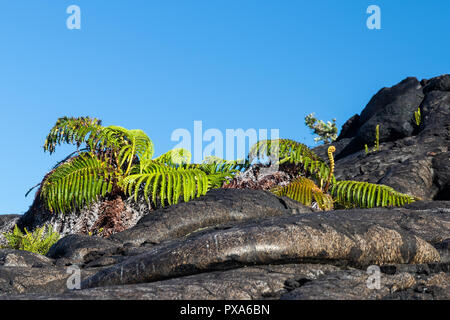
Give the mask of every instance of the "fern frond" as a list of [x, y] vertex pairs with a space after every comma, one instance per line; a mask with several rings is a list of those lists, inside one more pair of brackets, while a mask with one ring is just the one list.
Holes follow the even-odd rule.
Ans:
[[320, 160], [312, 160], [311, 158], [304, 156], [294, 156], [284, 159], [280, 164], [287, 162], [302, 166], [302, 171], [306, 176], [306, 174], [312, 176], [316, 180], [321, 188], [330, 176], [331, 171], [331, 181], [334, 182], [336, 181], [335, 177], [330, 168], [326, 163]]
[[297, 165], [301, 165], [303, 174], [312, 176], [316, 180], [320, 187], [323, 187], [324, 183], [329, 179], [331, 179], [331, 182], [335, 182], [336, 180], [333, 173], [333, 170], [331, 170], [329, 165], [321, 159], [313, 154], [316, 158], [316, 160], [310, 157], [309, 153], [302, 151], [305, 149], [301, 149], [297, 150], [294, 150], [291, 154], [280, 161], [280, 164], [287, 163], [291, 163]]
[[83, 117], [75, 118], [63, 117], [58, 119], [54, 127], [50, 131], [46, 138], [44, 145], [44, 151], [48, 151], [51, 155], [55, 151], [55, 147], [63, 143], [72, 144], [76, 144], [77, 148], [81, 146], [84, 142], [92, 147], [98, 137], [101, 130], [101, 121], [95, 118]]
[[205, 172], [198, 169], [173, 168], [152, 160], [152, 163], [147, 163], [142, 173], [132, 174], [123, 179], [123, 184], [125, 192], [137, 200], [140, 192], [143, 192], [145, 200], [157, 204], [158, 197], [163, 206], [166, 200], [170, 205], [177, 203], [182, 195], [185, 202], [204, 194], [208, 191], [208, 178]]
[[230, 160], [225, 160], [215, 156], [208, 156], [201, 164], [197, 164], [193, 167], [203, 171], [207, 174], [209, 183], [209, 188], [218, 188], [222, 187], [223, 183], [229, 179], [232, 179], [236, 174], [245, 170], [250, 167], [250, 163], [248, 159]]
[[222, 159], [218, 157], [214, 156], [209, 156], [197, 167], [202, 170], [208, 174], [223, 173], [234, 173], [248, 169], [250, 167], [250, 163], [247, 159], [229, 160]]
[[218, 173], [208, 174], [208, 188], [210, 189], [217, 188], [221, 188], [224, 182], [228, 180], [233, 178], [236, 174], [233, 172], [216, 172]]
[[0, 246], [0, 248], [8, 248], [18, 250], [23, 250], [32, 252], [44, 255], [49, 251], [50, 247], [54, 244], [60, 239], [60, 234], [52, 230], [52, 226], [48, 225], [47, 228], [44, 226], [40, 228], [36, 228], [33, 232], [29, 232], [25, 227], [25, 234], [20, 230], [16, 224], [12, 232], [3, 233], [7, 243], [3, 246]]
[[289, 157], [307, 157], [313, 160], [321, 160], [318, 156], [313, 153], [307, 146], [301, 143], [288, 139], [275, 139], [273, 140], [263, 140], [259, 141], [254, 145], [250, 148], [249, 156], [250, 162], [257, 158], [261, 159], [261, 158], [273, 156], [278, 156], [277, 160], [282, 160]]
[[[249, 154], [250, 161], [256, 158], [275, 156], [278, 151], [279, 164], [290, 163], [303, 166], [301, 173], [311, 175], [321, 187], [326, 182], [330, 172], [329, 166], [319, 157], [305, 145], [289, 139], [280, 139], [276, 140], [262, 140], [253, 146]], [[335, 179], [333, 174], [331, 178], [334, 183]]]
[[99, 196], [103, 196], [112, 190], [114, 175], [114, 169], [107, 163], [88, 153], [83, 153], [78, 156], [55, 168], [51, 174], [43, 181], [41, 193], [41, 197], [45, 200], [45, 204], [50, 211], [63, 213], [74, 208], [80, 209], [98, 199]]
[[163, 163], [172, 167], [182, 166], [183, 165], [190, 164], [192, 156], [190, 152], [187, 150], [183, 148], [175, 148], [156, 158], [153, 160], [158, 162]]
[[309, 207], [314, 200], [318, 204], [319, 208], [323, 210], [331, 210], [333, 207], [333, 201], [330, 195], [323, 192], [313, 181], [309, 179], [304, 177], [300, 177], [290, 183], [287, 186], [277, 187], [271, 191], [278, 196], [286, 196], [300, 202]]
[[352, 206], [356, 206], [362, 208], [370, 208], [382, 206], [401, 206], [413, 202], [418, 198], [405, 194], [401, 193], [388, 186], [369, 183], [368, 182], [348, 181], [338, 181], [332, 186], [331, 194], [336, 201], [336, 202], [345, 207]]
[[102, 129], [102, 142], [105, 147], [115, 147], [119, 149], [119, 162], [121, 165], [126, 162], [131, 163], [135, 155], [140, 159], [151, 159], [154, 152], [154, 147], [150, 138], [142, 130], [138, 129], [129, 130], [119, 126], [109, 126]]
[[[297, 165], [302, 165], [304, 172], [315, 176], [316, 180], [321, 181], [321, 184], [326, 181], [330, 172], [329, 166], [318, 156], [305, 145], [295, 141], [287, 139], [280, 139], [276, 140], [266, 140], [258, 141], [251, 149], [249, 155], [250, 162], [257, 158], [274, 156], [278, 151], [279, 164], [287, 163], [293, 163]], [[334, 176], [332, 178], [334, 182]]]
[[328, 191], [330, 184], [332, 180], [334, 171], [335, 165], [333, 154], [336, 150], [337, 149], [333, 146], [330, 146], [327, 151], [328, 159], [329, 157], [330, 166], [329, 175], [328, 173], [326, 184], [323, 190], [326, 193]]

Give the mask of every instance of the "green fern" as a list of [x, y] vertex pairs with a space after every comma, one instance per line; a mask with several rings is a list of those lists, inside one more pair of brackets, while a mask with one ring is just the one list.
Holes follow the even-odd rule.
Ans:
[[[352, 207], [370, 208], [380, 206], [402, 206], [417, 200], [420, 198], [401, 193], [388, 186], [356, 181], [337, 181], [334, 176], [334, 162], [333, 153], [337, 149], [333, 146], [328, 147], [328, 154], [330, 166], [326, 165], [320, 160], [313, 160], [308, 156], [308, 152], [302, 146], [301, 151], [302, 155], [296, 154], [291, 150], [283, 155], [286, 157], [279, 162], [287, 161], [303, 165], [302, 171], [299, 172], [299, 177], [287, 185], [282, 187], [277, 187], [272, 190], [275, 194], [287, 196], [306, 205], [311, 205], [312, 201], [315, 201], [320, 209], [325, 210], [331, 210], [334, 202], [345, 208]], [[304, 176], [312, 173], [312, 177], [319, 182], [319, 186], [312, 180]], [[377, 126], [377, 141], [379, 136], [379, 126]], [[289, 141], [288, 146], [296, 145]], [[331, 186], [330, 194], [326, 193]], [[379, 148], [378, 142], [376, 145]]]
[[278, 196], [286, 196], [300, 202], [305, 205], [310, 206], [314, 200], [318, 205], [320, 209], [325, 210], [331, 210], [333, 207], [333, 201], [332, 197], [328, 194], [323, 192], [313, 181], [304, 177], [300, 177], [290, 183], [286, 186], [276, 188], [271, 191]]
[[41, 196], [45, 199], [47, 208], [52, 212], [54, 211], [63, 212], [74, 209], [80, 209], [98, 199], [99, 196], [104, 196], [112, 190], [115, 177], [115, 170], [109, 163], [87, 153], [82, 153], [78, 156], [73, 158], [54, 169], [44, 181], [41, 190]]
[[[298, 170], [297, 179], [287, 186], [274, 190], [277, 194], [289, 196], [308, 204], [315, 202], [320, 209], [329, 210], [333, 205], [333, 200], [340, 205], [352, 205], [364, 207], [391, 205], [402, 205], [413, 201], [417, 198], [399, 193], [389, 187], [357, 182], [336, 181], [334, 174], [333, 150], [329, 149], [330, 166], [306, 146], [293, 140], [281, 139], [261, 141], [253, 145], [246, 160], [231, 161], [210, 157], [200, 164], [191, 164], [191, 155], [186, 149], [175, 149], [153, 159], [154, 147], [150, 138], [141, 130], [130, 130], [117, 126], [102, 127], [99, 120], [86, 117], [78, 118], [59, 118], [46, 139], [43, 150], [53, 153], [57, 145], [64, 143], [75, 144], [78, 150], [61, 162], [43, 179], [38, 192], [47, 208], [52, 212], [63, 212], [74, 209], [80, 209], [112, 193], [123, 196], [132, 196], [136, 201], [142, 195], [149, 203], [165, 205], [177, 203], [180, 199], [187, 201], [204, 194], [211, 188], [221, 187], [223, 183], [242, 171], [248, 169], [255, 160], [263, 161], [270, 157], [279, 164], [292, 163]], [[377, 138], [380, 129], [377, 125]]]
[[160, 156], [154, 159], [155, 161], [166, 164], [173, 167], [176, 167], [188, 164], [190, 164], [192, 156], [190, 152], [188, 150], [181, 148], [175, 148]]
[[220, 187], [226, 179], [231, 177], [248, 164], [237, 161], [228, 161], [214, 157], [210, 157], [200, 164], [189, 164], [191, 156], [187, 150], [181, 149], [174, 149], [153, 160], [147, 160], [135, 168], [135, 173], [130, 175], [123, 180], [123, 185], [125, 190], [128, 195], [133, 195], [137, 201], [139, 194], [143, 193], [145, 199], [150, 199], [155, 204], [158, 199], [163, 207], [166, 201], [170, 205], [177, 203], [181, 195], [184, 201], [188, 201], [194, 198], [205, 194], [209, 189]]
[[120, 196], [131, 195], [136, 201], [141, 194], [149, 202], [155, 204], [176, 203], [181, 199], [187, 201], [204, 194], [211, 188], [220, 187], [226, 179], [233, 177], [238, 171], [249, 166], [248, 161], [241, 163], [217, 159], [213, 162], [208, 160], [201, 164], [190, 164], [191, 155], [186, 149], [175, 149], [153, 159], [154, 147], [150, 138], [141, 130], [131, 130], [118, 126], [103, 127], [99, 120], [87, 117], [75, 118], [62, 117], [58, 120], [46, 138], [43, 150], [53, 153], [57, 145], [64, 143], [75, 144], [78, 149], [58, 165], [41, 181], [39, 193], [46, 207], [52, 212], [64, 212], [85, 207], [105, 196], [113, 193]]
[[231, 160], [225, 160], [218, 157], [213, 156], [209, 156], [197, 167], [208, 174], [222, 173], [227, 172], [239, 172], [247, 169], [250, 167], [250, 163], [247, 159]]
[[[276, 155], [277, 149], [279, 158], [278, 164], [291, 163], [299, 167], [298, 169], [300, 174], [307, 174], [310, 176], [322, 187], [329, 175], [330, 171], [330, 167], [319, 157], [305, 145], [289, 139], [279, 139], [275, 140], [264, 140], [259, 142], [252, 147], [248, 158], [254, 160], [256, 157]], [[332, 182], [336, 182], [334, 175], [331, 176]]]
[[356, 206], [362, 208], [371, 208], [381, 206], [402, 206], [409, 203], [414, 202], [417, 198], [396, 191], [392, 188], [388, 186], [369, 183], [368, 182], [348, 181], [339, 181], [331, 188], [331, 194], [337, 203], [344, 207]]
[[258, 158], [260, 159], [266, 157], [277, 156], [281, 160], [288, 158], [297, 159], [304, 157], [317, 161], [321, 159], [316, 155], [305, 145], [296, 141], [288, 139], [275, 139], [273, 140], [261, 140], [251, 147], [248, 157], [250, 162]]
[[[297, 165], [302, 165], [301, 173], [302, 172], [311, 176], [316, 180], [318, 184], [322, 187], [330, 174], [330, 167], [324, 162], [320, 160], [313, 160], [307, 157], [301, 157], [293, 158], [289, 157], [280, 163], [288, 162], [293, 163]], [[336, 180], [333, 174], [331, 175], [332, 182], [335, 182]]]
[[3, 234], [7, 242], [2, 248], [8, 248], [18, 250], [23, 250], [33, 252], [38, 254], [45, 255], [49, 250], [51, 246], [57, 242], [60, 238], [59, 233], [55, 232], [51, 226], [46, 227], [36, 228], [33, 232], [29, 232], [26, 228], [24, 234], [16, 224], [12, 232], [7, 232]]
[[126, 164], [125, 174], [129, 173], [132, 167], [133, 161], [136, 158], [143, 160], [152, 158], [154, 151], [153, 143], [147, 135], [143, 131], [138, 129], [130, 130], [117, 126], [110, 126], [102, 129], [102, 146], [109, 148], [117, 148], [117, 158], [118, 166], [121, 167]]
[[184, 201], [188, 201], [194, 198], [205, 194], [208, 190], [208, 177], [203, 171], [196, 169], [173, 168], [154, 161], [146, 166], [142, 173], [134, 174], [126, 177], [123, 181], [123, 186], [127, 194], [134, 195], [136, 202], [140, 193], [144, 193], [144, 198], [150, 201], [150, 196], [153, 203], [157, 203], [157, 197], [163, 206], [166, 200], [170, 205], [178, 202], [181, 195]]
[[250, 163], [248, 159], [230, 160], [226, 160], [213, 156], [209, 156], [199, 165], [195, 166], [199, 169], [203, 171], [208, 175], [209, 183], [209, 188], [218, 188], [222, 186], [224, 182], [232, 178], [238, 173], [248, 169], [250, 167]]
[[56, 146], [63, 143], [70, 144], [76, 144], [77, 148], [86, 143], [88, 145], [93, 149], [99, 138], [102, 127], [101, 126], [101, 121], [94, 118], [85, 117], [75, 118], [63, 117], [58, 119], [54, 127], [50, 131], [44, 143], [44, 151], [48, 151], [51, 155], [55, 150]]

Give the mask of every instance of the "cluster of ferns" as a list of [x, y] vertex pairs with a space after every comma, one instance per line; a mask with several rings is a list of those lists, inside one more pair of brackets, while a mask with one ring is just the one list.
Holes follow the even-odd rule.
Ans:
[[72, 118], [64, 117], [58, 119], [45, 140], [44, 151], [54, 153], [56, 146], [64, 143], [76, 145], [76, 151], [60, 162], [47, 174], [39, 185], [38, 194], [49, 211], [62, 213], [87, 206], [103, 197], [110, 195], [133, 197], [136, 202], [141, 196], [154, 206], [172, 205], [180, 201], [187, 201], [205, 194], [208, 190], [219, 187], [256, 162], [269, 158], [280, 164], [289, 162], [294, 165], [298, 177], [287, 186], [275, 188], [271, 191], [280, 196], [287, 196], [304, 204], [315, 206], [323, 210], [330, 210], [336, 207], [359, 207], [368, 208], [376, 206], [399, 206], [415, 201], [415, 197], [398, 192], [387, 186], [355, 181], [337, 181], [334, 174], [333, 146], [328, 149], [328, 164], [305, 145], [288, 139], [266, 140], [257, 142], [251, 149], [246, 159], [231, 161], [208, 156], [201, 164], [191, 163], [191, 153], [184, 149], [174, 149], [158, 157], [154, 157], [154, 145], [150, 138], [141, 130], [130, 130], [117, 126], [102, 126], [101, 120], [87, 117]]

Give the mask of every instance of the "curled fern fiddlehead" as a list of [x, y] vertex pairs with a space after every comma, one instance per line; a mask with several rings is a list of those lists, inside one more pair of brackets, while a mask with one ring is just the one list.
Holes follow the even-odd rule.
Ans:
[[[320, 165], [324, 170], [317, 172], [315, 176], [322, 186], [322, 181], [326, 181], [324, 189], [319, 188], [313, 181], [304, 177], [299, 177], [286, 186], [276, 188], [272, 190], [275, 194], [287, 196], [308, 206], [314, 200], [322, 210], [332, 210], [334, 202], [343, 207], [352, 207], [369, 208], [381, 206], [401, 206], [418, 200], [420, 198], [401, 193], [388, 186], [356, 181], [337, 181], [334, 176], [335, 164], [333, 154], [336, 150], [333, 145], [328, 148], [329, 167], [325, 164]], [[308, 163], [315, 163], [306, 157], [301, 157], [302, 163], [307, 169]], [[379, 126], [377, 126], [375, 148], [379, 148]], [[331, 186], [331, 192], [327, 193]], [[309, 173], [306, 169], [304, 173]]]
[[336, 150], [337, 149], [333, 146], [330, 146], [328, 149], [328, 156], [330, 163], [330, 168], [326, 183], [324, 190], [325, 194], [328, 191], [332, 178], [334, 171], [335, 165], [334, 161], [333, 154]]

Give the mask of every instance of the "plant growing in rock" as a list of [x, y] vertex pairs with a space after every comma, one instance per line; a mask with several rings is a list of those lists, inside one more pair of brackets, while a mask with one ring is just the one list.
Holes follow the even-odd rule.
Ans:
[[232, 176], [248, 164], [218, 159], [212, 162], [197, 164], [190, 164], [191, 154], [185, 149], [175, 149], [153, 159], [154, 149], [152, 141], [142, 130], [130, 130], [117, 126], [102, 127], [100, 120], [87, 117], [73, 118], [63, 117], [58, 120], [47, 136], [43, 150], [52, 154], [57, 146], [64, 143], [76, 145], [77, 150], [55, 166], [52, 171], [47, 174], [39, 185], [37, 195], [42, 198], [46, 207], [52, 212], [62, 212], [80, 209], [105, 196], [121, 197], [134, 195], [134, 199], [138, 199], [139, 194], [144, 195], [145, 199], [153, 204], [175, 204], [182, 198], [185, 202], [204, 194], [211, 188], [219, 185], [228, 177]]
[[325, 123], [324, 121], [316, 119], [313, 112], [305, 117], [305, 125], [312, 130], [314, 134], [319, 136], [313, 139], [317, 142], [322, 141], [326, 144], [328, 144], [335, 141], [337, 137], [338, 130], [336, 124], [336, 119], [332, 119], [332, 122], [328, 121]]
[[379, 141], [380, 137], [380, 125], [377, 125], [376, 128], [376, 132], [375, 137], [376, 135], [375, 142], [375, 150], [378, 151], [379, 151], [380, 147]]
[[414, 112], [414, 116], [415, 122], [417, 126], [420, 126], [421, 120], [421, 115], [420, 106], [417, 111]]
[[7, 248], [19, 250], [23, 250], [33, 252], [38, 254], [45, 255], [49, 250], [51, 246], [57, 242], [60, 238], [59, 233], [55, 232], [50, 225], [46, 227], [36, 228], [33, 232], [29, 232], [26, 228], [23, 233], [16, 224], [12, 232], [2, 233], [8, 243], [2, 248]]
[[374, 146], [372, 150], [370, 152], [366, 143], [365, 145], [365, 153], [368, 154], [371, 152], [375, 152], [379, 151], [380, 148], [379, 141], [380, 136], [379, 131], [380, 126], [378, 125], [377, 124], [375, 131], [375, 137]]
[[[405, 204], [410, 203], [418, 199], [416, 197], [401, 193], [388, 186], [356, 181], [339, 181], [334, 178], [334, 163], [333, 152], [335, 152], [335, 147], [331, 145], [328, 149], [329, 165], [312, 152], [308, 147], [302, 144], [291, 140], [280, 139], [278, 140], [266, 140], [258, 142], [252, 149], [249, 157], [253, 158], [256, 153], [269, 155], [276, 152], [279, 157], [278, 164], [289, 163], [294, 164], [298, 171], [298, 177], [287, 185], [274, 188], [272, 192], [280, 196], [287, 196], [308, 206], [313, 205], [323, 210], [332, 210], [335, 206], [345, 208], [355, 207], [366, 208], [370, 208], [380, 206], [401, 206]], [[278, 145], [279, 147], [273, 149], [273, 145]]]

